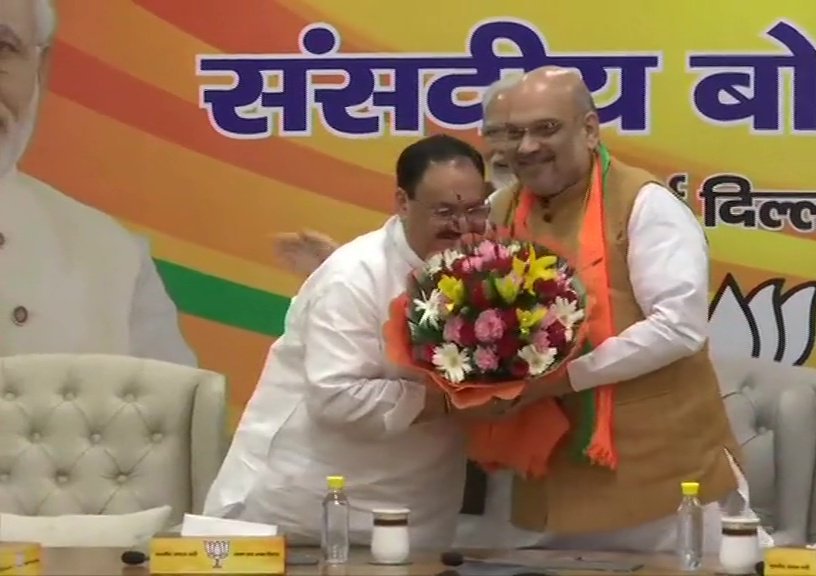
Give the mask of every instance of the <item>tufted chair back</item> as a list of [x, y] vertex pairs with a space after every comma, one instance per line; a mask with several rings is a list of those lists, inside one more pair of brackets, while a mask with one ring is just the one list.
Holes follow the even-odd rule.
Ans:
[[745, 476], [748, 480], [752, 507], [772, 534], [776, 544], [801, 544], [812, 541], [816, 534], [814, 474], [816, 470], [816, 370], [802, 367], [794, 367], [764, 360], [713, 356], [726, 409], [736, 437], [743, 450]]
[[220, 467], [227, 446], [225, 378], [220, 374], [154, 360], [122, 356], [49, 354], [0, 357], [0, 512], [28, 515], [56, 516], [66, 514], [121, 514], [167, 505], [173, 508], [171, 520], [178, 521], [185, 512], [200, 512], [208, 489]]

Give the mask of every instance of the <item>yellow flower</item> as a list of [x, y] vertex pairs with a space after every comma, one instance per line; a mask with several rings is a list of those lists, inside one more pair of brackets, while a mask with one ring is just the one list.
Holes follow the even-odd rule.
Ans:
[[517, 309], [516, 312], [517, 318], [519, 322], [520, 331], [522, 335], [529, 335], [530, 331], [540, 322], [541, 322], [548, 312], [544, 307], [538, 307], [532, 310], [527, 310]]
[[500, 278], [496, 278], [494, 281], [494, 285], [497, 292], [504, 302], [511, 305], [517, 298], [520, 288], [519, 277], [516, 277], [514, 273], [512, 273]]
[[437, 287], [440, 292], [449, 300], [451, 309], [462, 304], [465, 297], [465, 287], [463, 282], [459, 279], [445, 275], [438, 281]]
[[513, 257], [513, 272], [523, 279], [523, 288], [533, 294], [533, 286], [537, 280], [553, 280], [557, 275], [555, 267], [557, 260], [556, 256], [548, 255], [536, 257], [535, 250], [531, 245], [527, 261], [521, 260], [517, 257]]

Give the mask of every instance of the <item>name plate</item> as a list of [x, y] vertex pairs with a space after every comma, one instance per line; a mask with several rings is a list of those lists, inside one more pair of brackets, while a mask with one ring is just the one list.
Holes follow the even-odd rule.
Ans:
[[151, 540], [150, 549], [150, 574], [217, 574], [222, 572], [226, 574], [254, 574], [283, 575], [285, 571], [285, 556], [286, 550], [285, 539], [281, 536], [259, 537], [225, 537], [196, 538], [188, 537], [156, 537]]
[[5, 543], [0, 543], [0, 576], [20, 576], [39, 575], [41, 572], [41, 545], [34, 543], [19, 543], [7, 542]]
[[782, 547], [772, 548], [765, 551], [764, 558], [765, 563], [764, 572], [765, 576], [816, 576], [816, 550], [806, 548]]

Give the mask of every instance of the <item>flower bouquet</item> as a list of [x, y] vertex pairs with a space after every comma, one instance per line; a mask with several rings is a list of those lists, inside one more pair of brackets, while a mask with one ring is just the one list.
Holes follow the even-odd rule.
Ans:
[[[511, 400], [518, 398], [527, 386], [545, 386], [562, 376], [567, 361], [581, 352], [585, 339], [586, 293], [572, 266], [563, 255], [541, 244], [520, 240], [498, 233], [464, 239], [458, 248], [430, 256], [424, 267], [413, 272], [406, 292], [392, 302], [390, 318], [384, 330], [390, 360], [396, 363], [424, 371], [458, 409], [483, 405], [496, 399]], [[557, 401], [551, 399], [538, 402], [506, 420], [469, 424], [470, 457], [489, 469], [509, 467], [526, 476], [540, 476], [546, 472], [548, 457], [570, 426]]]

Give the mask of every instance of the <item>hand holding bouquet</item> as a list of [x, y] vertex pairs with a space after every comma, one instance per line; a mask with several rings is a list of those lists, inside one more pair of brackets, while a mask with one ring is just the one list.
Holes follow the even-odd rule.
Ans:
[[[392, 303], [391, 316], [385, 331], [391, 361], [426, 371], [455, 407], [461, 409], [484, 405], [496, 399], [515, 400], [529, 385], [546, 386], [560, 376], [567, 360], [579, 353], [584, 343], [586, 299], [584, 290], [574, 271], [563, 256], [542, 245], [496, 234], [465, 239], [459, 248], [431, 256], [423, 268], [416, 270], [410, 279], [407, 291]], [[504, 422], [482, 422], [470, 426], [471, 457], [488, 467], [512, 467], [522, 474], [541, 475], [545, 470], [549, 454], [568, 428], [566, 417], [554, 400], [542, 401]]]

